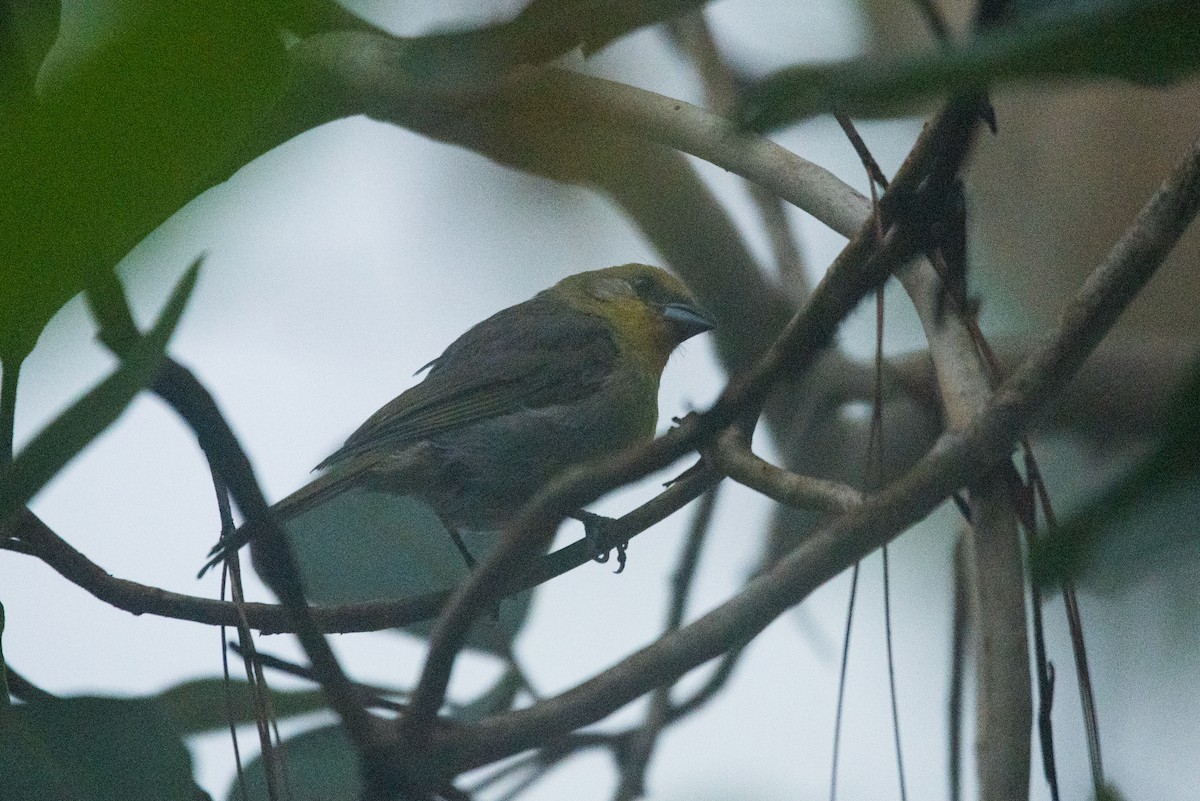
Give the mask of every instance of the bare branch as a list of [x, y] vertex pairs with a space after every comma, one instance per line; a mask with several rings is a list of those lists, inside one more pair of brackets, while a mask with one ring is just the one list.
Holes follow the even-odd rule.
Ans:
[[842, 512], [856, 507], [862, 503], [862, 494], [849, 485], [825, 479], [793, 473], [763, 460], [752, 452], [740, 430], [731, 428], [720, 436], [715, 446], [706, 452], [716, 467], [733, 480], [759, 492], [780, 503], [793, 507], [831, 512]]

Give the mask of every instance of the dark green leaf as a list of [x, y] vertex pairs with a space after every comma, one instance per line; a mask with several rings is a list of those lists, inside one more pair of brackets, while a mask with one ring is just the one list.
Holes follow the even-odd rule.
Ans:
[[476, 698], [464, 704], [451, 705], [448, 715], [458, 723], [473, 723], [490, 716], [511, 710], [517, 695], [527, 687], [524, 677], [516, 665], [510, 664], [494, 685], [488, 690]]
[[[158, 708], [170, 719], [181, 734], [192, 735], [228, 726], [230, 711], [235, 725], [255, 721], [255, 708], [249, 685], [243, 680], [233, 680], [227, 683], [221, 678], [202, 678], [183, 683], [165, 691], [153, 699]], [[316, 689], [303, 691], [271, 691], [271, 710], [281, 719], [327, 708], [322, 691]]]
[[[340, 494], [287, 521], [286, 529], [301, 568], [307, 595], [315, 602], [331, 604], [383, 599], [401, 599], [456, 586], [468, 575], [465, 563], [442, 523], [428, 507], [415, 499], [356, 489]], [[470, 647], [503, 655], [509, 652], [512, 641], [527, 618], [531, 593], [501, 602], [497, 616], [486, 615], [476, 623], [467, 642]], [[478, 561], [489, 551], [494, 535], [463, 533], [468, 546]], [[428, 636], [433, 624], [425, 621], [404, 630], [421, 637]]]
[[70, 799], [74, 801], [195, 801], [206, 797], [193, 781], [190, 755], [172, 726], [150, 701], [80, 697], [0, 708], [0, 787], [4, 801], [45, 801], [49, 799]]
[[[309, 731], [283, 741], [281, 748], [289, 785], [294, 798], [327, 801], [359, 801], [361, 788], [358, 756], [339, 726], [328, 726]], [[248, 763], [244, 770], [249, 801], [269, 801], [263, 763], [260, 756]], [[233, 801], [241, 798], [239, 782], [235, 778], [225, 797]]]
[[181, 316], [195, 284], [201, 259], [197, 259], [185, 273], [172, 293], [154, 327], [127, 352], [117, 370], [40, 431], [15, 458], [11, 465], [0, 465], [0, 519], [4, 519], [20, 506], [25, 504], [65, 465], [119, 416], [138, 393], [154, 379], [162, 362], [165, 347]]
[[985, 90], [990, 86], [1009, 82], [1060, 79], [1121, 78], [1142, 83], [1165, 84], [1180, 80], [1200, 69], [1200, 4], [1192, 0], [1110, 0], [1085, 5], [1077, 3], [1026, 17], [1009, 27], [986, 32], [961, 49], [887, 59], [861, 59], [829, 65], [788, 68], [764, 79], [745, 99], [737, 117], [744, 126], [758, 130], [774, 129], [834, 109], [854, 115], [892, 115], [911, 110], [916, 103], [937, 95]]
[[0, 357], [23, 356], [31, 349], [45, 324], [63, 303], [86, 287], [91, 271], [111, 268], [128, 250], [213, 181], [241, 142], [264, 117], [281, 90], [284, 65], [284, 48], [262, 0], [185, 0], [166, 4], [149, 0], [96, 0], [75, 5], [40, 67], [36, 94], [12, 105], [0, 119], [0, 307]]
[[[1200, 490], [1200, 365], [1200, 361], [1191, 367], [1189, 373], [1169, 404], [1158, 442], [1125, 476], [1068, 519], [1050, 536], [1037, 543], [1031, 554], [1031, 569], [1038, 582], [1054, 584], [1066, 578], [1077, 578], [1091, 563], [1099, 549], [1124, 540], [1123, 547], [1115, 549], [1122, 559], [1142, 559], [1142, 549], [1162, 550], [1169, 546], [1171, 538], [1194, 542], [1195, 515], [1188, 512]], [[1130, 536], [1130, 532], [1143, 531], [1152, 527], [1159, 536]]]

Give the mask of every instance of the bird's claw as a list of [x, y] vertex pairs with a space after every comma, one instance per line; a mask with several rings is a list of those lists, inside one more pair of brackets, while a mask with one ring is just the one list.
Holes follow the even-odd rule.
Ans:
[[610, 518], [593, 513], [581, 510], [575, 516], [584, 526], [585, 538], [590, 550], [593, 561], [600, 563], [607, 563], [611, 556], [610, 550], [616, 550], [618, 567], [614, 572], [618, 574], [624, 571], [627, 560], [628, 540], [622, 540], [610, 546], [609, 542], [608, 529], [614, 521]]

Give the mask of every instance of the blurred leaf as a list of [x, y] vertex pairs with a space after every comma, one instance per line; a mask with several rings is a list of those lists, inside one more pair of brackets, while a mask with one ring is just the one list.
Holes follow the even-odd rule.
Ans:
[[579, 45], [588, 56], [616, 39], [639, 28], [665, 21], [704, 6], [708, 0], [643, 0], [631, 3], [613, 3], [608, 0], [531, 0], [514, 21], [513, 26], [531, 43], [556, 43], [555, 48], [564, 52]]
[[74, 801], [194, 801], [207, 796], [193, 782], [190, 755], [167, 718], [149, 701], [91, 697], [80, 697], [0, 708], [0, 780], [4, 801], [45, 801], [49, 799], [70, 799]]
[[[297, 799], [319, 799], [323, 801], [358, 801], [362, 788], [357, 754], [339, 726], [332, 725], [314, 729], [284, 740], [280, 747], [292, 796]], [[269, 797], [261, 754], [245, 765], [244, 773], [249, 801], [268, 801]], [[225, 795], [231, 801], [241, 800], [240, 783], [235, 777]]]
[[270, 107], [282, 84], [284, 57], [282, 43], [267, 13], [265, 0], [184, 0], [166, 4], [150, 0], [80, 0], [65, 4], [59, 33], [38, 72], [36, 95], [3, 117], [0, 135], [0, 263], [0, 355], [27, 354], [51, 314], [86, 286], [91, 271], [110, 268], [135, 244], [212, 182], [212, 177]]
[[3, 0], [0, 4], [0, 119], [7, 118], [15, 106], [30, 101], [37, 69], [55, 37], [58, 26], [59, 3], [45, 0]]
[[[383, 599], [400, 599], [454, 587], [467, 576], [467, 567], [439, 518], [427, 506], [413, 498], [355, 489], [334, 497], [286, 522], [286, 529], [302, 571], [307, 594], [314, 602], [331, 604]], [[528, 616], [531, 592], [502, 602], [496, 617], [488, 615], [476, 622], [467, 641], [469, 647], [502, 655], [509, 653], [511, 643]], [[463, 532], [464, 539], [476, 560], [486, 557], [495, 535]], [[432, 628], [431, 620], [403, 629], [416, 636], [427, 637]]]
[[517, 666], [510, 663], [495, 684], [490, 689], [471, 701], [464, 704], [450, 706], [449, 717], [459, 723], [474, 723], [492, 715], [511, 710], [517, 695], [526, 688], [525, 680]]
[[[230, 680], [227, 688], [224, 678], [214, 677], [191, 680], [175, 686], [153, 698], [154, 704], [167, 716], [182, 735], [192, 735], [228, 726], [227, 694], [234, 724], [250, 723], [255, 720], [255, 707], [249, 684], [243, 680]], [[271, 691], [271, 707], [276, 716], [281, 719], [327, 708], [323, 692], [315, 689], [300, 691]]]
[[1123, 797], [1113, 784], [1107, 784], [1098, 789], [1095, 795], [1095, 801], [1124, 801]]
[[150, 331], [132, 346], [114, 372], [36, 434], [9, 465], [0, 464], [0, 520], [7, 518], [15, 509], [27, 502], [77, 454], [119, 417], [138, 392], [154, 380], [162, 361], [165, 347], [181, 316], [196, 282], [201, 259], [197, 259], [183, 275], [167, 302], [158, 320]]
[[532, 0], [514, 19], [478, 28], [402, 39], [391, 61], [396, 72], [407, 76], [413, 89], [421, 91], [466, 92], [494, 86], [518, 67], [547, 63], [579, 47], [589, 56], [614, 40], [643, 27], [658, 23], [703, 6], [709, 0], [644, 0], [634, 3], [614, 3], [609, 0]]
[[[357, 754], [339, 726], [325, 726], [284, 740], [281, 747], [291, 789], [295, 798], [328, 801], [357, 801], [361, 787]], [[516, 696], [526, 685], [518, 669], [510, 665], [500, 677], [494, 686], [470, 702], [452, 707], [449, 716], [458, 723], [472, 723], [490, 715], [510, 709]], [[256, 757], [245, 769], [249, 798], [253, 801], [268, 798], [261, 757]], [[232, 801], [239, 798], [239, 785], [236, 778], [225, 796]]]
[[[1194, 541], [1196, 517], [1180, 514], [1180, 505], [1200, 490], [1200, 362], [1196, 362], [1169, 403], [1158, 441], [1147, 455], [1124, 477], [1061, 525], [1052, 535], [1039, 541], [1031, 553], [1030, 564], [1035, 579], [1042, 583], [1053, 584], [1079, 576], [1088, 566], [1101, 546], [1120, 537], [1129, 537], [1131, 531], [1145, 528], [1163, 504], [1168, 504], [1167, 516], [1184, 524], [1183, 534]], [[1139, 541], [1149, 540], [1157, 548], [1164, 547], [1164, 537], [1150, 539], [1138, 536]], [[1136, 556], [1136, 549], [1125, 548], [1121, 558]]]
[[824, 66], [790, 67], [765, 78], [747, 95], [737, 115], [742, 125], [757, 130], [773, 129], [834, 109], [853, 115], [899, 115], [930, 96], [984, 90], [996, 83], [1055, 79], [1116, 78], [1158, 85], [1179, 81], [1200, 69], [1200, 4], [1193, 0], [1105, 0], [1056, 6], [1043, 13], [1027, 16], [1013, 25], [982, 33], [963, 48], [885, 59], [861, 59]]

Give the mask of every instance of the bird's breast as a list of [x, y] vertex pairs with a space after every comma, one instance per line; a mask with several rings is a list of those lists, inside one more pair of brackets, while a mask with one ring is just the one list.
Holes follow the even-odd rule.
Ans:
[[429, 501], [451, 525], [469, 528], [494, 528], [502, 526], [541, 488], [563, 470], [617, 452], [631, 444], [651, 438], [656, 428], [658, 377], [637, 370], [617, 371], [594, 393], [572, 403], [525, 409], [440, 435], [431, 440], [443, 464], [438, 486], [430, 488]]

